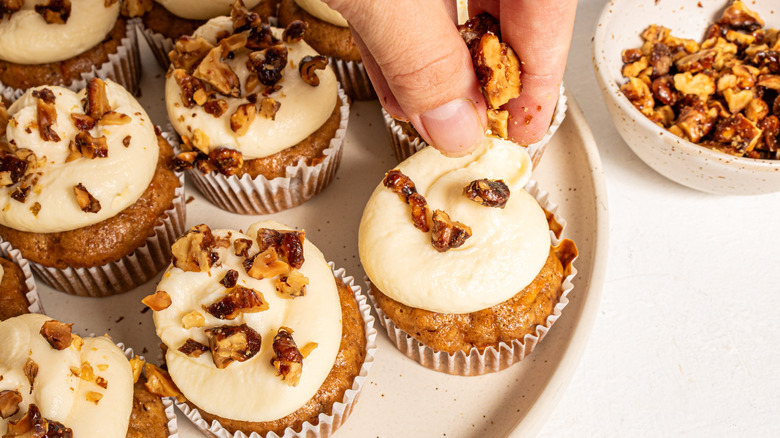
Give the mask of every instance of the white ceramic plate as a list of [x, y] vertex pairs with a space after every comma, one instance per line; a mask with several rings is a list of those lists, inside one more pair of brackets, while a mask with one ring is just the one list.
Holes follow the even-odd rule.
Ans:
[[[369, 379], [349, 420], [336, 434], [340, 437], [416, 437], [527, 436], [540, 428], [564, 391], [584, 350], [599, 303], [606, 260], [607, 236], [607, 201], [600, 161], [594, 141], [576, 102], [569, 95], [570, 110], [558, 133], [554, 136], [534, 177], [560, 207], [559, 213], [568, 221], [566, 235], [577, 243], [581, 255], [576, 263], [579, 273], [567, 307], [549, 334], [528, 358], [500, 373], [477, 377], [461, 377], [442, 374], [426, 369], [399, 353], [382, 332], [377, 339], [378, 351]], [[365, 202], [386, 171], [395, 164], [394, 154], [385, 130], [378, 103], [374, 101], [353, 104], [343, 160], [335, 179], [322, 193], [300, 207], [270, 216], [276, 220], [306, 230], [307, 235], [331, 261], [357, 279], [365, 277], [357, 253], [357, 229]], [[52, 317], [75, 323], [79, 333], [105, 333], [151, 359], [157, 357], [160, 341], [155, 337], [151, 314], [139, 300], [154, 291], [156, 280], [122, 295], [101, 299], [76, 297], [57, 292], [41, 284], [38, 289], [48, 312]], [[206, 223], [213, 228], [246, 228], [260, 217], [226, 213], [211, 205], [189, 184], [186, 193], [193, 200], [187, 204], [188, 225]], [[141, 101], [155, 122], [162, 125], [166, 123], [162, 89], [164, 75], [142, 42], [145, 64]], [[203, 436], [181, 415], [178, 435], [184, 438]]]

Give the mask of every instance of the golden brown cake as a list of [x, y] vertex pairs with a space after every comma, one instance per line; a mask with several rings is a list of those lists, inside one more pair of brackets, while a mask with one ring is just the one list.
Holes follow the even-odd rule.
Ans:
[[19, 266], [6, 258], [0, 257], [0, 267], [2, 267], [2, 279], [0, 282], [0, 321], [29, 312], [29, 303], [26, 296], [28, 290], [25, 283], [26, 278]]

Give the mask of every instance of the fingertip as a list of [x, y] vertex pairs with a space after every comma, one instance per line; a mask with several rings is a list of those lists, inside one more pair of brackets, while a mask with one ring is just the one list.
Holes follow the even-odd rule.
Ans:
[[469, 99], [456, 99], [424, 113], [419, 117], [418, 130], [428, 143], [447, 156], [462, 156], [474, 151], [484, 138], [485, 125], [477, 104]]

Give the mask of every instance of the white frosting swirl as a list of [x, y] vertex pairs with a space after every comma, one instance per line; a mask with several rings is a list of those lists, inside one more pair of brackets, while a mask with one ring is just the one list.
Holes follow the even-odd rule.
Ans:
[[[331, 370], [339, 348], [341, 335], [341, 309], [335, 279], [322, 253], [307, 240], [303, 243], [305, 262], [299, 271], [309, 279], [305, 295], [294, 299], [282, 298], [277, 292], [272, 279], [257, 280], [248, 276], [242, 265], [244, 258], [235, 255], [232, 242], [239, 238], [255, 240], [259, 228], [290, 229], [274, 221], [265, 221], [252, 225], [246, 235], [229, 230], [213, 230], [214, 235], [224, 237], [230, 234], [231, 244], [229, 248], [218, 249], [220, 263], [206, 272], [185, 272], [173, 266], [168, 268], [157, 288], [168, 293], [172, 300], [171, 307], [153, 314], [158, 336], [168, 346], [166, 361], [171, 376], [187, 399], [205, 411], [226, 418], [248, 421], [269, 421], [284, 417], [301, 407], [316, 393]], [[234, 362], [223, 369], [216, 368], [210, 352], [203, 353], [198, 359], [177, 351], [189, 337], [208, 346], [205, 328], [246, 323], [262, 336], [262, 347], [255, 356], [244, 362]], [[269, 310], [256, 313], [243, 314], [232, 321], [219, 320], [202, 309], [217, 301], [226, 290], [219, 282], [230, 268], [239, 272], [238, 284], [261, 292], [269, 305]], [[289, 386], [275, 375], [276, 370], [271, 364], [273, 338], [281, 326], [292, 328], [294, 341], [300, 349], [311, 341], [319, 344], [303, 362], [303, 370], [300, 382], [296, 387]], [[182, 317], [196, 310], [206, 317], [205, 327], [185, 329], [182, 324]], [[255, 255], [260, 249], [255, 241], [249, 255]]]
[[104, 0], [73, 0], [70, 15], [65, 24], [48, 24], [41, 15], [34, 10], [35, 4], [46, 4], [47, 0], [25, 0], [21, 9], [10, 16], [0, 20], [0, 60], [22, 64], [38, 64], [62, 61], [76, 56], [94, 47], [102, 41], [114, 27], [119, 13], [119, 1], [107, 7]]
[[[72, 429], [74, 437], [91, 437], [124, 438], [127, 432], [133, 397], [133, 378], [130, 364], [121, 350], [106, 337], [84, 338], [84, 343], [80, 350], [73, 344], [63, 350], [53, 349], [39, 332], [43, 324], [52, 318], [39, 314], [26, 314], [0, 322], [0, 374], [3, 378], [0, 382], [0, 390], [17, 390], [23, 398], [18, 414], [6, 419], [0, 418], [0, 437], [7, 432], [7, 421], [16, 421], [26, 413], [30, 403], [36, 404], [44, 418], [59, 422]], [[85, 361], [90, 364], [95, 375], [104, 378], [107, 382], [106, 388], [80, 378], [72, 373], [71, 369], [80, 369]], [[23, 369], [29, 358], [39, 366], [32, 390]], [[97, 404], [86, 399], [89, 392], [95, 392], [102, 395]]]
[[[205, 20], [222, 15], [228, 15], [235, 0], [154, 0], [175, 15], [182, 18], [194, 20]], [[260, 0], [244, 0], [245, 6], [250, 9], [260, 3]]]
[[326, 4], [320, 0], [294, 0], [300, 7], [313, 16], [321, 20], [329, 23], [335, 26], [348, 28], [348, 23], [339, 12], [332, 9]]
[[[84, 113], [81, 100], [86, 94], [84, 90], [77, 94], [65, 88], [52, 86], [30, 89], [8, 109], [13, 121], [7, 128], [7, 139], [18, 147], [32, 150], [38, 158], [47, 157], [37, 184], [33, 187], [24, 203], [12, 199], [8, 188], [0, 189], [0, 224], [22, 231], [45, 233], [71, 230], [94, 224], [114, 216], [135, 202], [146, 190], [155, 172], [159, 154], [159, 150], [152, 122], [142, 107], [129, 92], [114, 82], [106, 80], [109, 104], [113, 111], [130, 116], [132, 120], [125, 125], [96, 125], [89, 133], [95, 138], [105, 136], [108, 147], [108, 156], [103, 158], [80, 158], [68, 163], [69, 145], [78, 132], [70, 113]], [[60, 138], [59, 142], [43, 141], [38, 131], [37, 100], [31, 93], [42, 88], [49, 88], [56, 97], [57, 122], [52, 127]], [[102, 208], [96, 213], [88, 213], [81, 210], [74, 195], [74, 185], [83, 184], [90, 194], [100, 202]], [[37, 202], [40, 208], [36, 216], [30, 207]], [[127, 135], [131, 137], [128, 148], [122, 144]]]
[[[201, 105], [187, 108], [182, 104], [181, 90], [172, 75], [168, 75], [166, 83], [166, 102], [169, 118], [176, 131], [183, 136], [191, 136], [197, 128], [208, 136], [212, 147], [220, 146], [239, 150], [245, 159], [262, 158], [276, 153], [295, 145], [319, 129], [331, 115], [337, 103], [337, 80], [330, 66], [317, 72], [320, 82], [319, 86], [313, 87], [302, 80], [298, 71], [300, 60], [306, 56], [316, 56], [317, 52], [302, 41], [297, 43], [285, 43], [288, 49], [288, 65], [283, 71], [282, 90], [271, 95], [281, 105], [273, 120], [257, 115], [245, 135], [239, 136], [230, 129], [230, 117], [240, 105], [248, 103], [246, 98], [225, 97], [228, 103], [228, 110], [219, 118], [207, 113]], [[232, 31], [232, 22], [229, 17], [219, 17], [210, 20], [195, 32], [195, 36], [200, 36], [214, 44], [218, 33], [224, 31]], [[247, 50], [242, 48], [233, 59], [225, 60], [244, 84], [250, 72], [245, 64], [248, 58]], [[275, 36], [281, 38], [283, 29], [273, 28]]]
[[[400, 164], [398, 168], [415, 183], [417, 191], [425, 197], [432, 213], [435, 209], [444, 210], [451, 218], [471, 227], [473, 235], [460, 247], [440, 254], [432, 247], [430, 233], [424, 233], [414, 227], [411, 220], [410, 207], [393, 192], [380, 183], [366, 205], [359, 228], [359, 251], [361, 261], [370, 280], [386, 295], [408, 306], [441, 313], [467, 313], [487, 308], [509, 299], [531, 282], [543, 266], [550, 248], [549, 228], [544, 212], [535, 199], [523, 189], [530, 178], [532, 163], [525, 149], [507, 141], [489, 138], [474, 152], [462, 158], [447, 158], [430, 146]], [[464, 187], [474, 180], [483, 178], [503, 180], [512, 192], [504, 209], [486, 207], [469, 200], [462, 193]]]

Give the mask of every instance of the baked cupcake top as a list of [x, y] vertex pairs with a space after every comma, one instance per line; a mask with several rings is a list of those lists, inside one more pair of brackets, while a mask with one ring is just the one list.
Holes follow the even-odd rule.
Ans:
[[338, 27], [348, 27], [348, 23], [339, 12], [332, 9], [326, 4], [320, 0], [295, 0], [296, 4], [314, 17]]
[[[205, 20], [222, 15], [229, 14], [232, 6], [235, 0], [154, 0], [175, 15], [184, 18], [194, 20]], [[251, 9], [261, 2], [259, 0], [243, 0], [246, 7]]]
[[44, 233], [64, 231], [88, 226], [112, 217], [135, 202], [145, 191], [155, 172], [159, 154], [154, 127], [141, 105], [121, 86], [109, 80], [93, 79], [85, 90], [77, 93], [61, 87], [51, 86], [30, 89], [9, 108], [10, 117], [4, 138], [0, 131], [0, 144], [4, 145], [0, 154], [0, 224], [17, 230]]
[[321, 252], [300, 233], [273, 221], [264, 221], [251, 226], [246, 233], [226, 230], [211, 230], [205, 225], [194, 227], [173, 245], [174, 260], [157, 287], [157, 292], [143, 300], [153, 309], [157, 334], [167, 347], [166, 361], [171, 377], [187, 399], [201, 409], [224, 418], [247, 421], [271, 421], [292, 413], [314, 396], [332, 368], [341, 340], [341, 312], [337, 288], [333, 274]]
[[[193, 36], [180, 39], [171, 55], [173, 68], [169, 71], [166, 83], [166, 104], [170, 121], [184, 141], [207, 154], [210, 148], [217, 146], [240, 151], [245, 159], [266, 157], [297, 144], [314, 132], [330, 117], [338, 99], [337, 80], [326, 60], [300, 39], [303, 33], [303, 22], [284, 34], [284, 30], [257, 23], [247, 24], [245, 18], [234, 12], [234, 18], [218, 17], [210, 20], [198, 29]], [[236, 26], [240, 30], [230, 37]]]
[[93, 437], [122, 438], [126, 436], [133, 398], [133, 375], [129, 362], [120, 349], [107, 337], [81, 338], [70, 333], [70, 325], [60, 323], [40, 314], [26, 314], [0, 322], [0, 381], [0, 397], [4, 411], [0, 421], [0, 437], [9, 431], [24, 416], [30, 411], [38, 410], [42, 421], [48, 421], [50, 430], [55, 427], [71, 429], [74, 437]]
[[359, 229], [359, 250], [361, 262], [369, 278], [384, 294], [408, 306], [441, 313], [467, 313], [493, 306], [510, 298], [532, 281], [545, 263], [550, 249], [551, 239], [545, 213], [536, 200], [522, 188], [530, 179], [532, 164], [526, 149], [508, 141], [487, 137], [482, 145], [471, 154], [460, 158], [447, 158], [433, 148], [427, 147], [400, 164], [397, 169], [388, 173], [384, 182], [375, 189], [364, 210]]
[[58, 1], [22, 0], [19, 7], [12, 6], [10, 11], [0, 17], [0, 54], [0, 60], [22, 64], [36, 64], [56, 62], [74, 57], [99, 44], [114, 27], [119, 13], [119, 0], [70, 0]]

